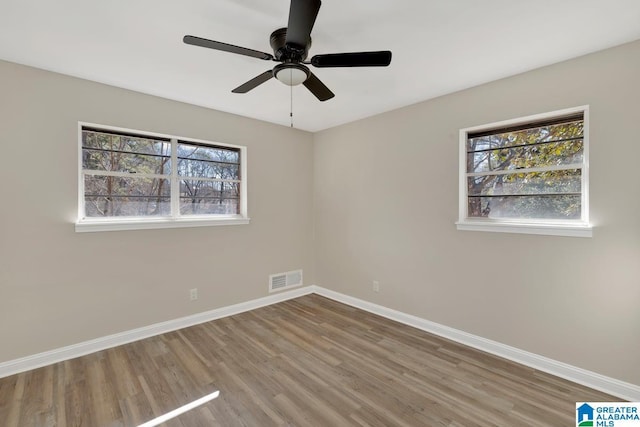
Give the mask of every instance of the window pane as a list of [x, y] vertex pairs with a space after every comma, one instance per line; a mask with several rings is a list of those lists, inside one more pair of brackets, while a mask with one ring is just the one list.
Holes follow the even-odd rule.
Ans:
[[539, 172], [480, 176], [467, 178], [469, 196], [488, 195], [522, 195], [537, 194], [560, 193], [581, 193], [581, 169], [566, 170]]
[[231, 214], [235, 215], [240, 213], [239, 206], [240, 195], [239, 190], [239, 183], [217, 182], [197, 180], [182, 180], [180, 190], [180, 214], [185, 215], [224, 214]]
[[240, 179], [239, 158], [239, 151], [234, 149], [226, 149], [219, 147], [210, 147], [180, 143], [178, 146], [178, 173], [180, 176], [195, 177], [203, 177], [219, 179]]
[[214, 146], [210, 146], [194, 145], [182, 142], [180, 142], [178, 146], [178, 157], [180, 158], [198, 160], [208, 160], [239, 164], [239, 150], [231, 148], [226, 148]]
[[[186, 171], [182, 176], [205, 176], [203, 175], [194, 175], [189, 168], [202, 169], [207, 162], [218, 164], [218, 166], [228, 165], [235, 166], [236, 172], [240, 163], [240, 150], [233, 148], [228, 148], [213, 146], [206, 146], [191, 144], [180, 142], [178, 145], [178, 172]], [[199, 165], [199, 167], [191, 166], [186, 166], [190, 164]], [[201, 160], [202, 164], [194, 161]]]
[[467, 153], [467, 172], [482, 172], [504, 170], [509, 170], [560, 165], [582, 163], [583, 161], [583, 139], [577, 139], [568, 141], [534, 145], [529, 145], [518, 147]]
[[83, 168], [86, 170], [97, 170], [114, 171], [134, 173], [157, 174], [169, 174], [171, 170], [170, 156], [154, 156], [103, 151], [88, 149], [83, 149]]
[[156, 179], [132, 177], [94, 176], [86, 175], [84, 180], [85, 188], [85, 216], [90, 217], [151, 216], [165, 216], [170, 215], [170, 181], [166, 179]]
[[158, 174], [169, 174], [171, 169], [170, 161], [171, 151], [170, 142], [137, 137], [112, 134], [83, 130], [83, 170], [98, 170]]
[[[467, 139], [467, 152], [472, 152], [482, 150], [502, 148], [530, 144], [583, 137], [584, 123], [581, 119], [572, 122], [532, 128], [518, 131], [500, 133]], [[500, 132], [499, 128], [496, 132]]]
[[468, 217], [480, 217], [496, 219], [522, 219], [526, 218], [547, 219], [580, 219], [581, 215], [581, 195], [538, 195], [536, 196], [479, 197], [470, 197], [468, 203]]
[[240, 165], [208, 161], [197, 160], [179, 159], [178, 162], [178, 175], [186, 177], [198, 177], [220, 179], [239, 180], [239, 166]]

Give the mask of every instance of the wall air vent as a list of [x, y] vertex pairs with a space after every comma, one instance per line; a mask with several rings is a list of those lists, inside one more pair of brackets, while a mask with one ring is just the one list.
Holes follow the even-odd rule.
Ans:
[[269, 292], [274, 292], [298, 286], [302, 285], [302, 270], [289, 271], [291, 272], [274, 274], [269, 276]]

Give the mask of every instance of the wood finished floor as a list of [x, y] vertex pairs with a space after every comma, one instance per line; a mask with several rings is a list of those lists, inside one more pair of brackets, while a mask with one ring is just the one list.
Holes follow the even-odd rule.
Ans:
[[220, 389], [220, 397], [164, 424], [173, 427], [215, 426], [410, 426], [443, 426], [460, 427], [483, 426], [575, 426], [575, 402], [619, 400], [610, 396], [330, 300], [316, 295], [311, 295], [125, 345], [20, 374], [0, 379], [0, 425], [7, 427], [52, 426], [135, 426]]

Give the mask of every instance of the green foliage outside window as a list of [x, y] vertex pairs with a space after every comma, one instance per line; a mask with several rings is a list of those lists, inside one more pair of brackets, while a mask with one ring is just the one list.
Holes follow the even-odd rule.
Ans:
[[584, 122], [582, 118], [573, 117], [563, 121], [494, 131], [468, 135], [466, 147], [468, 212], [468, 218], [519, 218], [575, 220], [580, 219], [582, 210], [582, 178], [584, 154]]

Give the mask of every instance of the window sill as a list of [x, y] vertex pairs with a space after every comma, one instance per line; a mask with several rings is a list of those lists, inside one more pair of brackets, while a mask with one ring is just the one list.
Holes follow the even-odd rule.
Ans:
[[146, 219], [120, 219], [98, 220], [93, 219], [89, 220], [79, 220], [75, 225], [75, 232], [92, 232], [113, 231], [154, 229], [177, 228], [232, 225], [240, 225], [249, 224], [250, 218], [235, 216], [228, 217], [206, 218], [187, 218], [174, 219], [168, 218]]
[[460, 221], [456, 223], [458, 230], [511, 233], [545, 235], [573, 237], [592, 237], [593, 229], [591, 225], [579, 224], [531, 223], [517, 223], [481, 221]]

